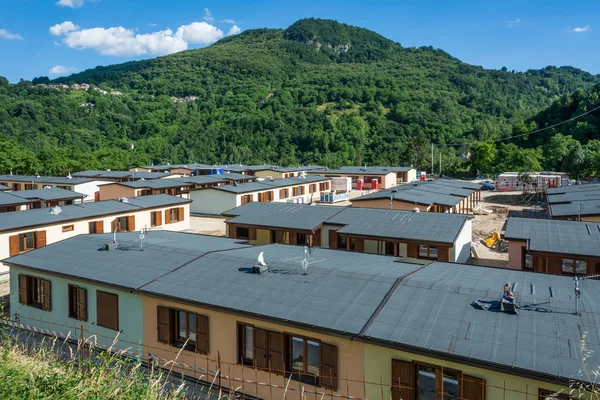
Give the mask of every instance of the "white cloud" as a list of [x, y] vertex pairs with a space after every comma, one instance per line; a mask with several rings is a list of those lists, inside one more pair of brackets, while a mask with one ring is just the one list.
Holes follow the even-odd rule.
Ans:
[[50, 33], [55, 36], [60, 36], [69, 32], [79, 30], [79, 26], [70, 21], [64, 21], [63, 23], [59, 24], [57, 24], [49, 28]]
[[151, 27], [155, 27], [158, 25], [155, 23], [148, 23], [147, 26]]
[[12, 33], [7, 30], [3, 29], [0, 29], [0, 39], [15, 40], [22, 40], [22, 38], [19, 34], [15, 33]]
[[60, 65], [56, 65], [47, 72], [51, 75], [64, 75], [76, 72], [78, 71], [78, 69], [74, 67], [67, 67]]
[[520, 19], [517, 19], [513, 20], [505, 21], [505, 25], [507, 28], [511, 28], [516, 26], [520, 24], [521, 22], [521, 20]]
[[57, 46], [60, 46], [60, 43], [56, 41], [53, 41], [53, 44]]
[[85, 2], [85, 0], [60, 0], [55, 4], [63, 7], [78, 8], [83, 6]]
[[224, 19], [223, 22], [230, 24], [234, 24], [236, 23], [235, 20], [231, 19]]
[[589, 31], [591, 26], [587, 25], [583, 27], [575, 27], [573, 30], [573, 31], [578, 33], [585, 32]]
[[214, 20], [214, 17], [213, 19], [212, 14], [208, 8], [205, 8], [204, 11], [205, 11], [205, 15], [203, 17], [204, 20], [209, 22]]
[[233, 35], [239, 34], [241, 31], [241, 27], [240, 29], [237, 25], [233, 25], [229, 30], [227, 34], [228, 36]]
[[224, 36], [224, 32], [216, 27], [205, 22], [194, 22], [188, 25], [182, 25], [177, 29], [176, 36], [189, 43], [194, 44], [207, 44], [215, 42]]

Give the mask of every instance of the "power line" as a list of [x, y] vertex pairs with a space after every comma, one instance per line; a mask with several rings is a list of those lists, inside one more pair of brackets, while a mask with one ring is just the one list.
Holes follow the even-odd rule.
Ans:
[[[598, 106], [592, 109], [581, 114], [564, 121], [557, 123], [547, 127], [542, 128], [529, 132], [502, 138], [493, 140], [492, 142], [497, 142], [525, 136], [534, 134], [539, 133], [573, 121], [581, 117], [600, 109], [600, 104]], [[468, 145], [471, 143], [457, 143], [453, 144], [447, 144], [442, 146], [448, 147], [453, 146], [461, 146]]]

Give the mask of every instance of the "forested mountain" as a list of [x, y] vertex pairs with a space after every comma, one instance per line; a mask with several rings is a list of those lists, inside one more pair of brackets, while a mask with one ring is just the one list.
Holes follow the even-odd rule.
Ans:
[[[490, 141], [535, 129], [576, 112], [584, 96], [588, 104], [595, 104], [591, 94], [600, 77], [571, 67], [552, 67], [524, 72], [485, 69], [464, 63], [441, 50], [429, 47], [406, 48], [371, 31], [327, 20], [307, 19], [298, 21], [285, 30], [267, 29], [251, 30], [224, 39], [206, 48], [182, 52], [159, 58], [92, 69], [53, 81], [42, 77], [12, 85], [0, 77], [0, 170], [63, 174], [68, 170], [95, 168], [123, 169], [131, 165], [169, 162], [319, 164], [333, 167], [345, 164], [411, 164], [426, 170], [429, 164], [431, 141], [442, 154], [444, 172], [487, 171], [480, 149], [488, 145], [496, 153], [503, 149]], [[546, 166], [541, 147], [555, 131], [517, 141]], [[89, 83], [109, 92], [45, 88], [42, 84]], [[597, 137], [597, 127], [571, 128], [579, 141]], [[510, 169], [526, 169], [526, 160], [515, 160], [515, 165], [502, 165]], [[462, 147], [446, 145], [466, 142]], [[123, 95], [109, 94], [117, 89]], [[468, 160], [459, 155], [472, 154]]]

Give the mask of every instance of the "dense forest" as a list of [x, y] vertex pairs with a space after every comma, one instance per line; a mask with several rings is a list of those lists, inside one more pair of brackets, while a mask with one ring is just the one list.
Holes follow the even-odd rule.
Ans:
[[[224, 39], [208, 47], [143, 61], [96, 68], [52, 81], [45, 76], [12, 84], [0, 76], [0, 172], [60, 174], [83, 169], [123, 169], [129, 166], [171, 162], [238, 163], [318, 164], [333, 167], [344, 165], [412, 165], [422, 170], [430, 170], [430, 144], [435, 144], [435, 172], [441, 154], [443, 174], [491, 174], [505, 170], [567, 169], [573, 176], [600, 175], [600, 112], [593, 112], [573, 122], [529, 136], [523, 134], [564, 121], [598, 105], [600, 77], [571, 67], [551, 67], [523, 72], [488, 70], [462, 62], [443, 51], [432, 47], [406, 48], [371, 31], [327, 20], [307, 19], [298, 21], [285, 30], [267, 29], [251, 30]], [[100, 90], [55, 89], [51, 85], [92, 84]], [[516, 139], [502, 140], [520, 134]]]

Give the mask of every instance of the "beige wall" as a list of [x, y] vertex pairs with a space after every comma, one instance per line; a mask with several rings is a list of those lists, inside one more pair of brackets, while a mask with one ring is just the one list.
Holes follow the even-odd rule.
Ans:
[[100, 197], [99, 201], [116, 199], [124, 197], [136, 197], [136, 189], [121, 185], [117, 184], [107, 184], [99, 186]]
[[[176, 207], [184, 207], [184, 220], [179, 222], [163, 225], [150, 230], [182, 231], [188, 229], [190, 225], [190, 213], [189, 204], [158, 208], [150, 210], [139, 210], [105, 216], [94, 217], [71, 222], [62, 222], [58, 224], [54, 224], [10, 231], [0, 232], [0, 260], [10, 257], [10, 237], [17, 234], [39, 231], [46, 231], [46, 245], [47, 245], [82, 234], [89, 234], [89, 222], [96, 221], [103, 221], [104, 233], [111, 233], [111, 225], [115, 218], [135, 215], [135, 229], [138, 230], [142, 227], [151, 228], [151, 211], [159, 211], [163, 213], [162, 221], [165, 221], [164, 214], [165, 210]], [[63, 227], [73, 225], [73, 231], [63, 232]], [[0, 262], [0, 273], [5, 272], [9, 269]]]
[[581, 219], [582, 221], [589, 222], [600, 222], [600, 216], [591, 216], [585, 217], [587, 216], [582, 216]]
[[[176, 360], [181, 363], [216, 370], [218, 364], [213, 361], [220, 357], [223, 373], [230, 376], [274, 384], [285, 387], [286, 381], [283, 376], [269, 374], [250, 367], [245, 367], [236, 364], [238, 349], [237, 326], [238, 322], [253, 325], [258, 328], [298, 335], [318, 340], [338, 347], [338, 376], [361, 382], [338, 381], [338, 393], [345, 396], [349, 394], [358, 397], [364, 397], [364, 386], [362, 382], [364, 375], [364, 345], [359, 342], [276, 324], [187, 305], [163, 300], [148, 296], [143, 296], [143, 325], [145, 354], [152, 354], [167, 360]], [[157, 306], [166, 306], [194, 312], [209, 317], [209, 352], [208, 356], [183, 350], [179, 353], [179, 348], [157, 342]], [[234, 382], [233, 386], [250, 395], [266, 399], [284, 399], [284, 390], [249, 384]], [[307, 389], [315, 389], [314, 387], [291, 380], [289, 384], [293, 389], [303, 386]], [[188, 370], [185, 374], [210, 381], [214, 377], [207, 377], [199, 373], [195, 374]], [[300, 397], [297, 393], [289, 392], [287, 398], [295, 399]], [[222, 385], [228, 387], [231, 383], [223, 379]], [[323, 388], [316, 388], [321, 391], [331, 392]]]
[[[372, 200], [356, 201], [351, 203], [352, 207], [365, 208], [369, 208], [390, 209], [390, 199], [376, 199]], [[399, 210], [412, 211], [414, 207], [418, 207], [422, 212], [427, 212], [430, 207], [423, 205], [416, 205], [395, 200], [393, 203], [393, 210]]]
[[510, 240], [508, 247], [508, 256], [509, 254], [508, 267], [510, 269], [521, 270], [523, 265], [522, 254], [522, 248], [527, 246], [527, 241]]
[[[419, 362], [450, 369], [460, 371], [464, 374], [478, 378], [484, 378], [486, 383], [485, 400], [540, 400], [537, 396], [539, 388], [558, 391], [563, 389], [563, 393], [569, 394], [569, 388], [559, 386], [517, 376], [505, 374], [448, 361], [413, 354], [369, 344], [365, 344], [365, 363], [366, 381], [376, 383], [366, 385], [366, 397], [370, 400], [389, 400], [392, 375], [392, 359], [407, 361]], [[379, 382], [383, 382], [386, 386], [382, 392]]]

